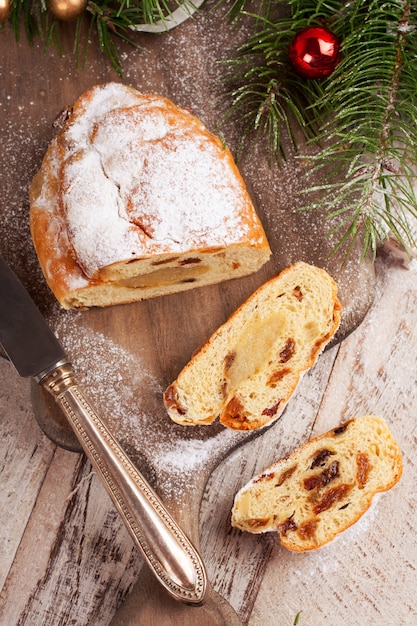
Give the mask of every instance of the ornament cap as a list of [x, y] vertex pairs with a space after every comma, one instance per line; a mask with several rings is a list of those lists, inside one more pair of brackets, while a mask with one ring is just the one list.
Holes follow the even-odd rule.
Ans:
[[52, 14], [58, 19], [62, 21], [70, 21], [75, 19], [81, 15], [85, 9], [87, 4], [87, 0], [48, 0], [48, 7]]
[[0, 24], [6, 22], [6, 20], [10, 17], [12, 10], [12, 0], [0, 0]]

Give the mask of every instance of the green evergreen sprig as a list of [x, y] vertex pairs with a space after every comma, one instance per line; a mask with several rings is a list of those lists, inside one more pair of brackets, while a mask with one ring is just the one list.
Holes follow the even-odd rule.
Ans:
[[[313, 155], [309, 149], [309, 175], [314, 174], [316, 184], [304, 190], [305, 196], [315, 192], [320, 194], [329, 219], [338, 217], [337, 226], [330, 228], [339, 235], [339, 246], [350, 240], [352, 245], [358, 236], [362, 237], [364, 255], [371, 251], [374, 256], [378, 246], [390, 231], [408, 252], [417, 245], [409, 222], [417, 218], [417, 200], [415, 190], [417, 166], [417, 2], [408, 0], [352, 0], [345, 2], [330, 0], [275, 0], [262, 12], [252, 15], [256, 22], [253, 34], [228, 63], [226, 78], [232, 87], [228, 95], [232, 100], [230, 114], [242, 124], [245, 145], [253, 131], [267, 137], [273, 154], [278, 158], [284, 156], [288, 139], [297, 149], [297, 138], [301, 131], [308, 144], [316, 146]], [[295, 74], [288, 57], [288, 47], [293, 35], [305, 26], [326, 24], [341, 40], [342, 60], [333, 73], [324, 80], [307, 80]], [[239, 8], [243, 14], [247, 1]]]
[[[164, 23], [169, 18], [176, 7], [184, 4], [191, 8], [193, 5], [191, 0], [173, 0], [169, 2], [165, 0], [87, 0], [85, 9], [74, 22], [74, 51], [77, 61], [77, 65], [81, 65], [85, 62], [88, 45], [95, 32], [97, 37], [99, 48], [107, 57], [118, 74], [122, 74], [120, 57], [116, 43], [117, 38], [126, 41], [138, 48], [133, 36], [133, 31], [138, 24], [147, 24], [152, 25], [160, 22]], [[12, 10], [9, 22], [18, 41], [22, 22], [26, 38], [32, 46], [37, 36], [43, 41], [45, 49], [54, 44], [58, 51], [62, 51], [61, 29], [63, 25], [48, 8], [45, 0], [12, 0]], [[87, 35], [85, 29], [87, 25]]]

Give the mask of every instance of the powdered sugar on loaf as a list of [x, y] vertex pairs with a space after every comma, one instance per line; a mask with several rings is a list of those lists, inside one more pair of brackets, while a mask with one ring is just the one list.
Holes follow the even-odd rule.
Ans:
[[63, 134], [60, 144], [63, 154], [62, 179], [63, 189], [62, 200], [67, 221], [69, 237], [78, 261], [87, 276], [92, 277], [103, 267], [120, 260], [123, 256], [128, 259], [163, 251], [180, 252], [185, 249], [197, 249], [208, 234], [212, 237], [211, 246], [223, 246], [248, 232], [248, 226], [236, 211], [236, 197], [244, 203], [242, 191], [226, 162], [226, 152], [208, 139], [203, 125], [185, 110], [171, 110], [164, 98], [155, 96], [150, 107], [149, 96], [142, 103], [140, 94], [132, 94], [121, 109], [117, 95], [117, 85], [111, 84], [108, 97], [103, 97], [103, 90], [99, 89], [93, 95], [88, 115], [78, 115], [74, 110], [74, 121]]

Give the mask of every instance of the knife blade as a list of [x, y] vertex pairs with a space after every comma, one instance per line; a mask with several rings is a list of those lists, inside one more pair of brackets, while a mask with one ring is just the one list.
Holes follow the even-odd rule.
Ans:
[[189, 604], [199, 605], [204, 601], [207, 590], [207, 577], [203, 561], [196, 549], [166, 509], [159, 497], [132, 462], [95, 411], [78, 385], [72, 365], [63, 348], [27, 291], [16, 275], [0, 256], [0, 344], [20, 376], [32, 378], [49, 391], [63, 411], [72, 427], [84, 451], [104, 485], [133, 539], [155, 576], [171, 597]]
[[9, 359], [14, 365], [20, 376], [37, 378], [42, 372], [50, 370], [60, 361], [68, 362], [68, 358], [60, 344], [24, 287], [13, 272], [0, 257], [0, 343]]

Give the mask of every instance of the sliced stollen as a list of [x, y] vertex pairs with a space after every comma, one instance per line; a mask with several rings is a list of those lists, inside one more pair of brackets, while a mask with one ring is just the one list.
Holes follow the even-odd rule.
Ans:
[[287, 268], [256, 290], [203, 345], [164, 393], [164, 403], [172, 421], [186, 425], [210, 424], [218, 417], [223, 425], [236, 430], [253, 430], [270, 423], [279, 417], [296, 388], [303, 373], [315, 363], [320, 353], [334, 335], [340, 323], [341, 307], [337, 295], [337, 284], [325, 270], [300, 261]]
[[384, 420], [380, 417], [369, 415], [348, 421], [325, 434], [310, 440], [287, 457], [278, 461], [254, 478], [237, 493], [232, 511], [232, 526], [251, 533], [278, 532], [281, 544], [291, 550], [300, 552], [321, 547], [357, 521], [369, 507], [375, 494], [388, 490], [396, 484], [402, 473], [402, 457], [400, 449]]

